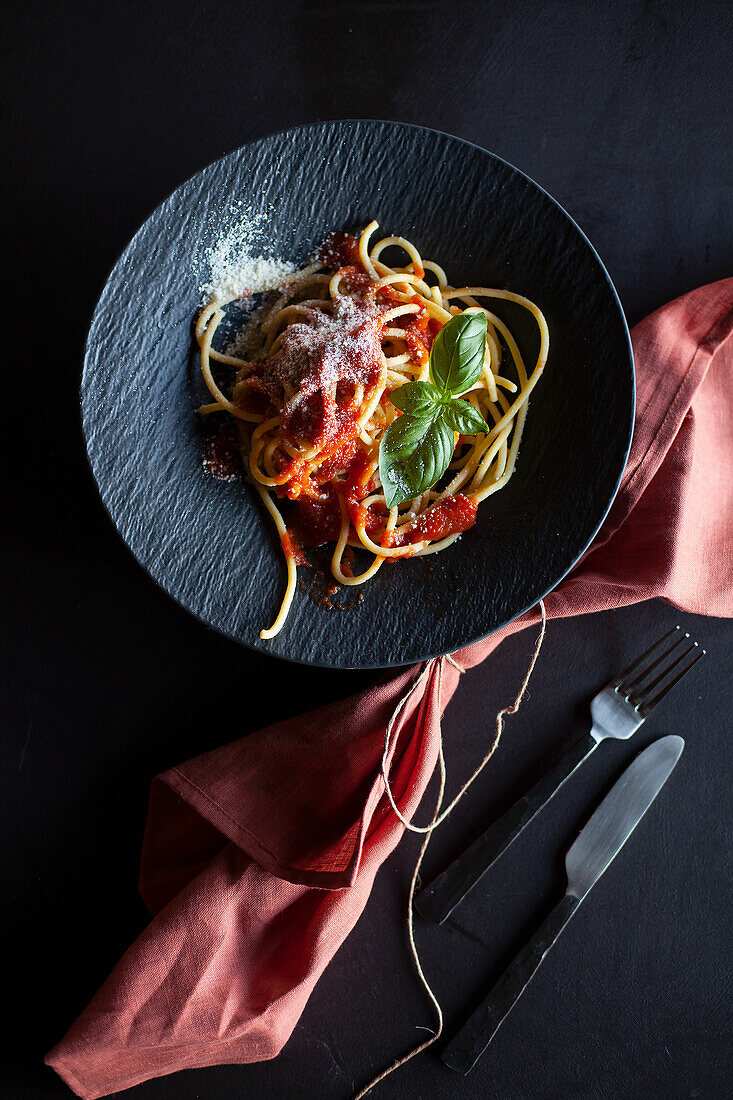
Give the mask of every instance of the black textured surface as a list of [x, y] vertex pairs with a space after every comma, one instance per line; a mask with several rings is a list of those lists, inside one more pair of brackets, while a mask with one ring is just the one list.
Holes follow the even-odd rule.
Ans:
[[[382, 116], [449, 131], [496, 152], [544, 184], [582, 225], [605, 259], [631, 325], [672, 297], [732, 273], [730, 4], [504, 2], [499, 0], [283, 1], [271, 16], [261, 3], [161, 1], [155, 4], [7, 3], [3, 25], [4, 199], [0, 211], [9, 289], [3, 297], [8, 412], [2, 436], [21, 430], [4, 463], [6, 523], [2, 527], [2, 860], [5, 999], [0, 1094], [13, 1100], [63, 1100], [72, 1094], [41, 1062], [147, 921], [135, 888], [150, 776], [267, 723], [365, 687], [375, 674], [293, 666], [232, 643], [180, 608], [134, 562], [104, 512], [87, 466], [77, 410], [85, 335], [111, 264], [156, 205], [200, 168], [252, 139], [314, 119]], [[641, 647], [680, 620], [709, 653], [628, 744], [603, 744], [443, 928], [418, 923], [418, 943], [451, 1031], [459, 1025], [563, 891], [562, 854], [598, 800], [641, 747], [667, 732], [686, 737], [684, 756], [647, 817], [574, 918], [476, 1070], [464, 1081], [428, 1052], [382, 1083], [373, 1100], [722, 1100], [731, 1095], [730, 892], [733, 642], [731, 623], [683, 615], [658, 603], [551, 624], [529, 697], [508, 725], [498, 756], [427, 852], [427, 880], [546, 770], [568, 744], [587, 730], [589, 698]], [[379, 874], [364, 916], [320, 981], [283, 1053], [269, 1064], [183, 1072], [121, 1094], [124, 1100], [339, 1100], [424, 1036], [433, 1019], [409, 963], [403, 905], [420, 838], [407, 837]], [[534, 640], [520, 635], [463, 680], [444, 720], [451, 790], [480, 758], [498, 708], [514, 696]]]
[[[83, 422], [91, 464], [107, 509], [126, 543], [159, 584], [203, 621], [248, 646], [304, 663], [348, 668], [396, 665], [459, 649], [513, 619], [555, 586], [584, 551], [609, 507], [625, 463], [633, 420], [633, 368], [628, 332], [616, 294], [594, 251], [569, 217], [537, 185], [493, 155], [445, 134], [395, 123], [359, 121], [315, 124], [262, 139], [223, 158], [185, 183], [148, 219], [115, 266], [96, 309], [88, 340], [82, 386]], [[208, 272], [201, 258], [230, 225], [234, 208], [238, 217], [265, 218], [264, 245], [268, 255], [303, 263], [333, 228], [357, 231], [374, 216], [386, 234], [404, 235], [445, 268], [453, 285], [486, 285], [515, 290], [540, 304], [551, 332], [549, 365], [533, 394], [515, 475], [505, 489], [483, 502], [475, 527], [444, 553], [384, 568], [340, 611], [299, 590], [282, 633], [272, 640], [260, 640], [259, 630], [273, 622], [285, 588], [285, 568], [274, 526], [251, 488], [215, 482], [203, 472], [195, 408], [204, 401], [201, 385], [189, 379], [190, 328]], [[500, 301], [493, 307], [513, 330], [529, 366], [540, 347], [537, 325], [523, 308]]]

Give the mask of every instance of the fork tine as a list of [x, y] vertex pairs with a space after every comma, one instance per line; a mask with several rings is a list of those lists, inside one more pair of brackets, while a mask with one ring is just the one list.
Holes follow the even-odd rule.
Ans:
[[[667, 677], [685, 658], [694, 649], [699, 646], [697, 642], [693, 642], [672, 661], [652, 680], [648, 683], [638, 687], [634, 692], [630, 692], [627, 698], [631, 697], [636, 699], [637, 705], [642, 702], [645, 697], [648, 698], [651, 691]], [[643, 676], [638, 679], [643, 680]]]
[[627, 696], [638, 692], [641, 688], [642, 682], [654, 671], [681, 645], [690, 638], [689, 633], [686, 633], [666, 649], [650, 664], [645, 668], [632, 680], [621, 685], [622, 693]]
[[[640, 713], [645, 717], [706, 653], [706, 649], [702, 649], [684, 668], [679, 671], [675, 677], [650, 700], [643, 704], [640, 708]], [[662, 679], [671, 670], [669, 670], [657, 679]], [[696, 648], [698, 644], [696, 641], [690, 649]]]
[[653, 644], [629, 665], [620, 672], [612, 682], [616, 687], [620, 686], [623, 682], [626, 676], [637, 669], [657, 648], [673, 635], [680, 630], [679, 625], [676, 625]]

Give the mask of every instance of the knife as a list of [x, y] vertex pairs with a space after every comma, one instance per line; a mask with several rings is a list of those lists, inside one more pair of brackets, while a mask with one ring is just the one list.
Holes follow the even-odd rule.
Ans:
[[680, 736], [670, 735], [657, 740], [640, 753], [622, 775], [595, 811], [567, 853], [565, 861], [568, 883], [565, 895], [531, 939], [519, 953], [477, 1009], [440, 1055], [443, 1062], [453, 1070], [466, 1074], [472, 1069], [523, 992], [574, 912], [623, 846], [669, 777], [684, 748], [684, 741]]

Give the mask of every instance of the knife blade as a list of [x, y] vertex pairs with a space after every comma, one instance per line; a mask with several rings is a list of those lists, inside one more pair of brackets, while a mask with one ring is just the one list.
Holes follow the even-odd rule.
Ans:
[[684, 740], [675, 734], [657, 740], [641, 752], [624, 772], [597, 808], [566, 854], [567, 888], [564, 897], [510, 965], [466, 1023], [442, 1052], [441, 1057], [445, 1064], [464, 1075], [472, 1069], [527, 986], [572, 915], [624, 845], [654, 800], [674, 768], [684, 748]]
[[654, 742], [639, 754], [621, 776], [593, 814], [567, 853], [565, 862], [568, 879], [568, 892], [582, 900], [597, 881], [623, 846], [658, 794], [677, 762], [684, 748], [684, 739], [675, 735], [669, 735]]

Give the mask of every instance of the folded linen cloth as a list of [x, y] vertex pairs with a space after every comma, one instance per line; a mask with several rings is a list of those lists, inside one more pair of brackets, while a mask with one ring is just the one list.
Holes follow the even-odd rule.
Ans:
[[[287, 1041], [319, 977], [357, 921], [369, 897], [376, 873], [405, 831], [388, 802], [380, 769], [386, 726], [406, 692], [414, 688], [394, 721], [389, 775], [396, 804], [408, 820], [414, 814], [436, 764], [442, 711], [455, 690], [461, 672], [443, 657], [403, 671], [359, 695], [264, 729], [166, 772], [153, 781], [139, 886], [153, 921], [124, 956], [93, 1000], [46, 1060], [81, 1098], [99, 1097], [176, 1070], [225, 1063], [246, 1063], [274, 1057]], [[583, 561], [545, 600], [548, 618], [576, 615], [660, 597], [686, 611], [733, 616], [733, 277], [699, 289], [658, 310], [632, 332], [637, 371], [637, 420], [627, 468], [611, 512]], [[535, 611], [453, 656], [463, 669], [482, 663], [503, 638], [539, 620]]]

